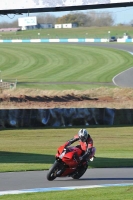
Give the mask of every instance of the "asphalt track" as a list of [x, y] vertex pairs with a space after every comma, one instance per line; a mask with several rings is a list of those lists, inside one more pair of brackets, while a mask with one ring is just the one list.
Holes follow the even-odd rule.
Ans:
[[103, 168], [97, 169], [88, 169], [84, 175], [78, 180], [75, 180], [69, 177], [63, 178], [58, 178], [53, 181], [48, 181], [46, 178], [47, 171], [38, 171], [20, 172], [16, 172], [0, 173], [0, 191], [19, 190], [25, 189], [42, 188], [62, 187], [73, 186], [91, 186], [105, 184], [126, 184], [128, 183], [133, 184], [133, 168]]
[[[16, 172], [0, 173], [0, 190], [1, 194], [0, 195], [2, 195], [2, 191], [4, 192], [8, 191], [29, 189], [42, 188], [44, 189], [49, 188], [57, 188], [75, 186], [73, 187], [84, 186], [92, 186], [107, 184], [110, 186], [113, 184], [124, 185], [129, 184], [133, 184], [133, 168], [104, 168], [100, 169], [88, 169], [82, 178], [78, 180], [74, 180], [71, 178], [58, 178], [53, 181], [48, 181], [46, 178], [47, 171], [38, 171], [20, 172]], [[133, 45], [131, 44], [124, 44], [96, 43], [92, 43], [88, 44], [89, 43], [83, 45], [97, 46], [101, 46], [109, 48], [114, 48], [126, 51], [133, 53]], [[114, 78], [115, 83], [119, 86], [119, 85], [123, 84], [123, 87], [125, 87], [126, 81], [124, 81], [125, 83], [124, 85], [123, 80], [131, 80], [130, 85], [130, 87], [133, 87], [133, 83], [131, 79], [132, 79], [133, 68], [131, 65], [131, 69], [127, 70], [128, 71], [123, 72]]]

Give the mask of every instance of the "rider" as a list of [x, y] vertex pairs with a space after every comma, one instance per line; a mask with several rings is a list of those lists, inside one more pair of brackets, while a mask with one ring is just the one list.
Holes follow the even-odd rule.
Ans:
[[81, 142], [79, 143], [81, 144], [76, 146], [81, 149], [83, 153], [82, 152], [82, 156], [78, 159], [80, 159], [80, 161], [88, 160], [93, 161], [96, 149], [95, 148], [94, 146], [93, 148], [93, 140], [89, 134], [86, 129], [80, 129], [77, 135], [66, 143], [66, 147], [69, 146], [75, 142], [77, 141]]

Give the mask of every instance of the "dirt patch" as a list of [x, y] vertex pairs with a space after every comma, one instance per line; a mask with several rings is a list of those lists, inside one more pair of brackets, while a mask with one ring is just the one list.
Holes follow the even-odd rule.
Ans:
[[[74, 107], [79, 108], [101, 108], [105, 107], [112, 108], [133, 108], [133, 100], [132, 89], [110, 89], [100, 88], [98, 89], [86, 91], [66, 91], [60, 92], [62, 91], [44, 91], [30, 90], [32, 89], [26, 90], [6, 91], [3, 92], [0, 96], [0, 108], [3, 109], [15, 109], [24, 108], [28, 109], [35, 108], [70, 108]], [[30, 95], [25, 95], [28, 94]]]
[[92, 98], [81, 96], [68, 95], [62, 96], [51, 96], [53, 97], [45, 96], [30, 96], [24, 95], [22, 96], [17, 97], [13, 96], [6, 96], [2, 98], [0, 98], [0, 103], [5, 107], [11, 106], [19, 108], [46, 108], [63, 107], [81, 107], [86, 104], [92, 101], [95, 102], [100, 100], [96, 98]]
[[[96, 98], [92, 98], [78, 95], [79, 96], [71, 95], [67, 95], [59, 97], [60, 96], [51, 96], [53, 97], [45, 96], [29, 96], [24, 95], [17, 97], [13, 96], [0, 98], [0, 102], [1, 108], [45, 108], [74, 108], [72, 107], [83, 108], [97, 107], [99, 108], [103, 107], [118, 108], [132, 107], [131, 104], [132, 106], [133, 99], [126, 98], [125, 97], [123, 101], [118, 98], [117, 99], [109, 96], [100, 97]], [[126, 101], [127, 107], [125, 104]]]

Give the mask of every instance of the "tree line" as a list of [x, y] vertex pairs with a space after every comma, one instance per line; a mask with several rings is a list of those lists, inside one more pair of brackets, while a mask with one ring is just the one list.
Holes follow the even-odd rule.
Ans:
[[[47, 13], [43, 14], [41, 14], [37, 15], [37, 22], [41, 24], [50, 23], [54, 25], [55, 24], [73, 23], [76, 23], [78, 27], [83, 27], [100, 26], [98, 27], [107, 26], [113, 26], [115, 21], [115, 19], [114, 15], [111, 14], [113, 13], [103, 12], [97, 12], [93, 11], [83, 12], [77, 11], [75, 12], [71, 12], [67, 14], [62, 16], [63, 17], [56, 17], [55, 15]], [[18, 20], [15, 20], [11, 22], [4, 22], [4, 21], [0, 23], [0, 28], [17, 28], [18, 26]]]

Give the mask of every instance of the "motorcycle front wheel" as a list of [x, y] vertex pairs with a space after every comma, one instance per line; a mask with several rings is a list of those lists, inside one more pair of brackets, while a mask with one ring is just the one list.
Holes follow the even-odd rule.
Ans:
[[47, 180], [51, 181], [55, 179], [57, 176], [57, 174], [60, 170], [60, 163], [57, 161], [55, 161], [51, 168], [49, 170], [47, 174]]

